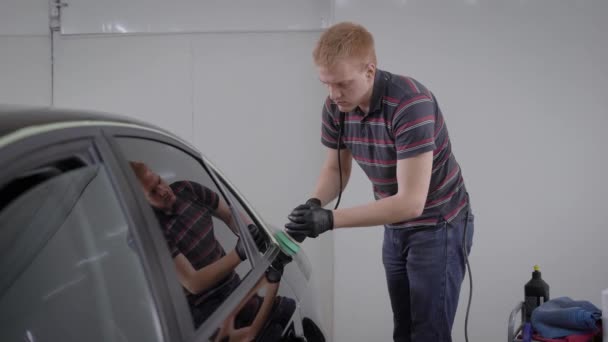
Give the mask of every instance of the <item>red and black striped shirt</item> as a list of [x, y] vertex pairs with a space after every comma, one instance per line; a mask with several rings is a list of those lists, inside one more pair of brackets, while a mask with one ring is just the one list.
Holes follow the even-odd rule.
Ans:
[[[182, 253], [192, 265], [194, 269], [198, 270], [218, 260], [226, 255], [225, 251], [216, 238], [214, 232], [212, 217], [219, 205], [219, 197], [217, 193], [197, 183], [188, 181], [179, 181], [171, 184], [170, 186], [176, 196], [176, 201], [173, 206], [171, 214], [155, 210], [156, 215], [159, 221], [173, 258]], [[205, 305], [205, 299], [211, 296], [227, 295], [237, 286], [240, 280], [234, 271], [212, 288], [197, 294], [187, 293], [189, 304], [197, 306]]]
[[[448, 133], [447, 127], [435, 96], [424, 86], [413, 78], [397, 75], [381, 70], [376, 71], [369, 113], [365, 114], [358, 107], [352, 112], [344, 113], [344, 127], [341, 148], [348, 148], [357, 162], [372, 182], [374, 195], [377, 200], [396, 194], [398, 189], [396, 170], [397, 161], [433, 150], [433, 165], [430, 186], [424, 210], [421, 216], [406, 222], [401, 222], [385, 225], [390, 228], [410, 228], [436, 225], [441, 218], [451, 222], [469, 204], [461, 169], [454, 156]], [[322, 144], [336, 150], [340, 123], [340, 112], [336, 104], [327, 98], [322, 111]]]

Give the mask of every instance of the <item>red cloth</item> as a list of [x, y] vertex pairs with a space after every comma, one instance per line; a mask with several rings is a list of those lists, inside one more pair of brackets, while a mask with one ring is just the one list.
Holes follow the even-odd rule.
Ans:
[[600, 332], [595, 332], [593, 333], [589, 333], [581, 335], [572, 335], [564, 337], [565, 338], [553, 339], [545, 338], [539, 335], [533, 335], [533, 339], [538, 341], [549, 342], [587, 342], [591, 341], [594, 336]]

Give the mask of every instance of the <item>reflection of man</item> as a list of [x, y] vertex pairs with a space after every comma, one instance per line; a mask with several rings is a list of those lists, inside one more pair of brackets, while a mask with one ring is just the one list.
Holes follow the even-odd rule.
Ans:
[[[187, 298], [193, 315], [195, 326], [198, 327], [225, 299], [238, 285], [240, 280], [234, 269], [247, 257], [240, 237], [233, 251], [226, 253], [214, 235], [212, 216], [216, 216], [238, 234], [238, 230], [228, 206], [217, 193], [195, 182], [187, 181], [178, 181], [169, 185], [157, 174], [151, 170], [143, 163], [131, 161], [131, 166], [143, 188], [146, 198], [154, 209], [173, 257], [180, 283], [187, 291]], [[265, 250], [265, 239], [255, 225], [249, 223], [248, 227], [260, 250]]]
[[282, 335], [295, 310], [295, 300], [277, 295], [280, 281], [285, 264], [290, 262], [291, 258], [282, 253], [275, 260], [272, 266], [267, 269], [266, 274], [248, 294], [220, 326], [212, 337], [212, 341], [245, 341], [272, 342], [281, 340]]

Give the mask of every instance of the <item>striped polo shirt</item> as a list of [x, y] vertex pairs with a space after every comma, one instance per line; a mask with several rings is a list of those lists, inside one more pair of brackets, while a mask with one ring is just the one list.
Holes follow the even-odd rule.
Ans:
[[[468, 206], [468, 197], [460, 167], [453, 154], [447, 127], [435, 96], [424, 86], [413, 78], [398, 75], [377, 69], [375, 77], [369, 113], [365, 115], [358, 106], [354, 111], [342, 114], [344, 118], [344, 128], [340, 148], [347, 148], [368, 177], [372, 183], [375, 200], [395, 195], [398, 190], [396, 171], [397, 160], [408, 158], [429, 151], [433, 151], [433, 163], [431, 180], [428, 195], [422, 215], [412, 220], [387, 224], [388, 228], [416, 228], [436, 225], [441, 218], [449, 222]], [[340, 112], [337, 105], [327, 97], [322, 112], [322, 144], [336, 150], [340, 123]]]
[[[212, 217], [219, 205], [219, 195], [212, 190], [195, 182], [187, 181], [178, 181], [169, 185], [177, 197], [170, 214], [156, 209], [156, 215], [164, 234], [168, 246], [173, 257], [183, 253], [195, 270], [199, 270], [217, 261], [226, 255], [222, 246], [215, 237]], [[241, 280], [236, 272], [232, 271], [226, 277], [211, 288], [196, 294], [192, 294], [185, 290], [189, 304], [207, 312], [211, 312], [214, 310], [205, 306], [216, 306], [218, 301], [206, 301], [211, 297], [220, 295], [224, 297], [230, 294]]]

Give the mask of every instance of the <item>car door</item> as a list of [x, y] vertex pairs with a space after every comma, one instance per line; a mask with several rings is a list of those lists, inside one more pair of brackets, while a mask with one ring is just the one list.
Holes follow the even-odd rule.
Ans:
[[[293, 319], [297, 304], [293, 292], [274, 274], [269, 276], [271, 264], [281, 252], [270, 241], [266, 227], [233, 190], [202, 159], [198, 152], [183, 142], [160, 132], [123, 127], [106, 130], [113, 152], [119, 158], [128, 187], [135, 193], [150, 226], [163, 232], [167, 243], [161, 257], [173, 262], [175, 268], [166, 270], [166, 278], [169, 286], [181, 288], [182, 293], [173, 292], [179, 317], [188, 321], [183, 334], [197, 341], [236, 341], [245, 340], [272, 341], [287, 340], [296, 335], [293, 325]], [[230, 268], [228, 273], [219, 273], [207, 287], [194, 288], [186, 279], [192, 274], [213, 274], [209, 270], [228, 259], [240, 242], [245, 246], [246, 258]], [[154, 201], [154, 195], [146, 186], [148, 177], [158, 184], [165, 183], [176, 199], [167, 210], [163, 202]], [[250, 225], [256, 225], [265, 239], [267, 248], [260, 248], [251, 234]], [[183, 255], [193, 268], [184, 276], [179, 263]], [[222, 204], [229, 209], [229, 218], [221, 213]], [[188, 212], [200, 203], [199, 215]], [[205, 261], [207, 250], [217, 255]], [[203, 223], [195, 225], [193, 217]]]
[[[302, 341], [304, 335], [303, 320], [301, 316], [300, 299], [310, 300], [311, 296], [306, 298], [305, 291], [301, 291], [298, 296], [285, 276], [292, 275], [291, 280], [303, 280], [310, 275], [303, 273], [300, 263], [305, 256], [301, 254], [297, 256], [288, 256], [275, 245], [273, 250], [264, 256], [271, 263], [271, 267], [257, 285], [262, 293], [271, 293], [271, 296], [266, 295], [265, 299], [273, 298], [265, 327], [259, 334], [257, 341]], [[233, 204], [239, 211], [246, 212], [253, 217], [257, 215], [236, 188], [218, 171], [213, 171], [225, 190], [226, 195]], [[239, 337], [237, 329], [229, 330], [230, 320], [225, 320], [222, 325], [224, 331], [229, 332]], [[265, 224], [265, 228], [272, 234], [278, 232], [277, 228]], [[276, 282], [277, 270], [281, 270], [279, 281]], [[309, 339], [309, 342], [320, 342], [320, 339]], [[225, 336], [230, 336], [226, 332]]]
[[3, 341], [147, 341], [181, 340], [163, 314], [162, 294], [151, 282], [151, 272], [145, 270], [150, 261], [132, 244], [133, 237], [142, 235], [132, 230], [135, 225], [122, 196], [115, 186], [112, 162], [103, 158], [108, 155], [107, 145], [96, 127], [77, 127], [67, 128], [56, 125], [50, 127], [41, 127], [4, 138], [0, 148], [0, 333]]

